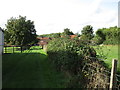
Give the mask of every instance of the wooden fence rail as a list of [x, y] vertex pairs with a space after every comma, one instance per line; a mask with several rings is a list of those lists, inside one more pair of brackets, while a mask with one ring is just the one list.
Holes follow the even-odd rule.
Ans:
[[[15, 46], [15, 45], [11, 45], [11, 46], [4, 46], [4, 53], [9, 53], [9, 51], [11, 51], [10, 53], [14, 53], [16, 50], [19, 51], [22, 53], [22, 46]], [[8, 47], [11, 47], [11, 48], [8, 48]], [[17, 50], [19, 48], [19, 50]], [[17, 48], [17, 47], [19, 47]]]
[[[29, 50], [31, 48], [29, 47], [36, 46], [40, 46], [38, 45], [32, 45], [22, 46], [18, 45], [20, 46], [12, 45], [8, 45], [6, 46], [5, 44], [4, 49], [4, 53], [16, 53], [16, 51], [21, 53], [25, 50]], [[9, 47], [10, 47], [10, 48], [9, 49]]]

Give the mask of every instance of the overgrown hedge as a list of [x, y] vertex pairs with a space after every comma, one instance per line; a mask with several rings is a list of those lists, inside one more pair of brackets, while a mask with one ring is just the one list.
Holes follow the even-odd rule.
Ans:
[[[55, 39], [51, 41], [50, 41], [47, 47], [47, 51], [48, 55], [50, 61], [55, 64], [57, 70], [61, 71], [68, 74], [69, 81], [66, 85], [66, 87], [73, 88], [105, 88], [109, 85], [107, 85], [108, 79], [107, 75], [104, 71], [104, 69], [106, 69], [103, 62], [99, 61], [96, 56], [96, 52], [93, 48], [86, 45], [85, 45], [83, 41], [82, 42], [78, 40], [73, 40], [69, 39], [57, 38], [59, 39]], [[105, 75], [106, 77], [102, 76]]]

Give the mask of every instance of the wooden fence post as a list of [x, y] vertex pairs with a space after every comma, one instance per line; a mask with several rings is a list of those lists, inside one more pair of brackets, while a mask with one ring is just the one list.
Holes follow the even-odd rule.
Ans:
[[112, 61], [112, 66], [110, 79], [110, 90], [112, 90], [116, 88], [116, 84], [117, 84], [116, 78], [117, 66], [117, 61], [118, 60], [114, 59]]

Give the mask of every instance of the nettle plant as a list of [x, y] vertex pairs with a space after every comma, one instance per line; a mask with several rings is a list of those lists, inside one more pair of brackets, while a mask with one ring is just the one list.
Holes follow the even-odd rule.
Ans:
[[[104, 73], [104, 69], [105, 69], [103, 62], [99, 61], [96, 56], [96, 51], [91, 47], [85, 44], [86, 43], [82, 41], [75, 39], [77, 40], [61, 38], [57, 38], [49, 42], [47, 49], [48, 57], [51, 62], [55, 64], [57, 70], [64, 72], [70, 73], [69, 74], [69, 76], [71, 76], [70, 80], [66, 86], [66, 87], [70, 87], [77, 88], [75, 87], [86, 88], [95, 88], [100, 87], [102, 88], [107, 87], [107, 83], [108, 79], [106, 77], [106, 81], [104, 80], [102, 75], [108, 75]], [[99, 78], [101, 82], [99, 85], [98, 79], [97, 81], [98, 77]], [[92, 67], [93, 66], [95, 67]]]

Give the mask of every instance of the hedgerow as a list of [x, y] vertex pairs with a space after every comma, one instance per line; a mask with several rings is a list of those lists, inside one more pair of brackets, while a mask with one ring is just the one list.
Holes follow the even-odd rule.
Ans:
[[96, 51], [91, 47], [85, 44], [85, 42], [78, 40], [65, 39], [61, 38], [57, 38], [49, 42], [49, 44], [47, 46], [47, 52], [49, 60], [53, 63], [54, 63], [56, 69], [65, 73], [67, 73], [69, 80], [69, 81], [66, 85], [66, 87], [73, 88], [105, 88], [107, 87], [108, 77], [103, 77], [105, 76], [109, 76], [103, 71], [107, 68], [104, 65], [104, 63], [98, 60], [96, 55]]

